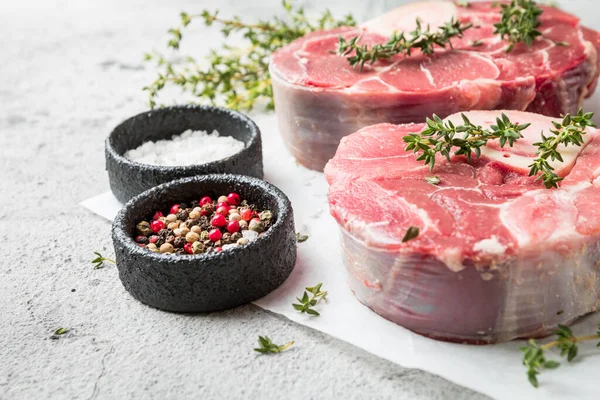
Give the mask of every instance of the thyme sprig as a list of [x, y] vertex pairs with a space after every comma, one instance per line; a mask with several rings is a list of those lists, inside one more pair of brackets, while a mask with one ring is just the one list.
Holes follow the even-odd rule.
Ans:
[[504, 113], [496, 119], [496, 124], [487, 129], [472, 123], [465, 114], [461, 114], [464, 125], [456, 125], [451, 121], [444, 121], [436, 115], [426, 119], [427, 128], [419, 133], [412, 133], [402, 138], [407, 144], [405, 150], [420, 154], [417, 160], [422, 161], [432, 169], [435, 165], [435, 158], [438, 153], [450, 160], [451, 155], [465, 155], [470, 163], [472, 152], [479, 158], [481, 154], [481, 147], [486, 145], [489, 140], [499, 139], [500, 144], [503, 148], [507, 142], [511, 148], [515, 141], [523, 137], [521, 132], [528, 127], [529, 123], [522, 124], [512, 123]]
[[506, 50], [506, 52], [512, 51], [516, 43], [524, 42], [529, 48], [535, 38], [543, 34], [538, 29], [541, 24], [538, 19], [543, 12], [543, 10], [537, 6], [536, 2], [532, 0], [513, 0], [508, 4], [502, 4], [501, 18], [501, 22], [494, 24], [495, 29], [494, 33], [499, 35], [503, 40], [507, 40], [510, 44]]
[[253, 349], [260, 353], [279, 353], [285, 350], [293, 345], [295, 341], [291, 341], [284, 345], [278, 345], [273, 343], [271, 339], [267, 336], [259, 336], [258, 341], [260, 347]]
[[430, 55], [434, 53], [436, 45], [444, 48], [448, 46], [452, 48], [451, 38], [458, 37], [462, 37], [464, 32], [472, 27], [471, 23], [464, 24], [452, 18], [450, 21], [439, 27], [437, 31], [431, 31], [429, 25], [424, 29], [418, 19], [416, 21], [416, 29], [407, 35], [403, 32], [394, 32], [386, 44], [377, 44], [370, 47], [367, 44], [361, 45], [359, 43], [362, 36], [357, 36], [347, 40], [342, 37], [339, 37], [337, 52], [338, 55], [346, 57], [350, 65], [354, 67], [358, 65], [361, 71], [366, 63], [372, 64], [377, 61], [383, 59], [389, 59], [393, 56], [400, 54], [406, 56], [410, 56], [413, 49], [419, 49], [422, 53]]
[[[322, 283], [320, 283], [312, 287], [305, 287], [306, 290], [301, 298], [297, 297], [299, 304], [295, 303], [293, 305], [294, 309], [298, 310], [301, 313], [306, 313], [313, 316], [318, 316], [321, 314], [313, 308], [320, 301], [325, 299], [328, 293], [327, 291], [321, 291]], [[309, 293], [311, 294], [309, 297]]]
[[542, 132], [542, 141], [533, 144], [538, 147], [537, 153], [538, 156], [530, 166], [529, 176], [534, 176], [539, 175], [535, 180], [541, 180], [546, 188], [554, 188], [558, 187], [558, 183], [564, 179], [554, 172], [554, 168], [549, 164], [548, 159], [553, 161], [557, 160], [563, 163], [563, 159], [557, 147], [562, 144], [566, 147], [567, 145], [581, 146], [583, 143], [583, 137], [586, 127], [596, 127], [595, 123], [591, 119], [595, 113], [592, 112], [584, 113], [581, 107], [575, 116], [566, 113], [561, 122], [553, 122], [554, 129], [549, 130], [553, 136], [545, 136]]
[[168, 47], [176, 52], [180, 47], [184, 29], [194, 20], [200, 19], [207, 27], [219, 24], [222, 35], [226, 38], [233, 34], [241, 35], [245, 42], [244, 46], [235, 48], [225, 43], [220, 50], [212, 50], [204, 62], [205, 66], [191, 57], [186, 57], [181, 65], [176, 64], [161, 53], [146, 53], [145, 59], [156, 63], [159, 71], [158, 76], [151, 84], [143, 88], [149, 94], [149, 106], [155, 108], [159, 92], [169, 85], [179, 86], [183, 92], [191, 93], [195, 97], [215, 105], [223, 105], [229, 108], [239, 110], [251, 110], [260, 101], [266, 101], [266, 109], [274, 109], [271, 79], [268, 69], [269, 58], [274, 51], [296, 39], [314, 31], [339, 27], [357, 25], [351, 14], [341, 19], [335, 19], [328, 9], [319, 18], [310, 19], [306, 16], [302, 7], [294, 7], [291, 0], [282, 0], [285, 18], [274, 17], [271, 21], [259, 21], [255, 23], [244, 22], [239, 17], [221, 18], [218, 11], [213, 12], [205, 10], [198, 14], [180, 13], [180, 26], [169, 30]]
[[113, 259], [107, 258], [103, 256], [98, 252], [94, 252], [94, 253], [97, 257], [90, 262], [94, 265], [94, 269], [104, 268], [104, 262], [110, 262], [114, 264], [116, 264], [116, 263]]
[[539, 345], [533, 338], [529, 340], [526, 346], [519, 348], [523, 353], [523, 364], [527, 369], [527, 376], [530, 383], [537, 388], [539, 385], [538, 377], [542, 369], [555, 369], [561, 364], [556, 361], [546, 359], [546, 351], [554, 347], [559, 348], [561, 357], [566, 357], [569, 363], [578, 355], [578, 343], [587, 341], [598, 340], [597, 347], [600, 347], [600, 324], [595, 335], [582, 336], [578, 337], [574, 335], [572, 331], [569, 327], [563, 325], [559, 325], [554, 333], [557, 339], [543, 345]]

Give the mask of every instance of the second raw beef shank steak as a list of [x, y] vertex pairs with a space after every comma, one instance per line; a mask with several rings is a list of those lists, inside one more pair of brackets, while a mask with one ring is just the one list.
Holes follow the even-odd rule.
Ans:
[[[580, 25], [576, 17], [555, 8], [539, 5], [543, 12], [539, 18], [542, 35], [529, 47], [522, 43], [517, 44], [511, 52], [506, 51], [510, 44], [494, 32], [494, 26], [501, 18], [500, 2], [472, 2], [466, 7], [443, 1], [425, 1], [405, 5], [358, 27], [347, 27], [312, 33], [278, 50], [272, 57], [270, 69], [280, 130], [287, 146], [300, 163], [312, 169], [322, 170], [325, 164], [334, 154], [341, 138], [365, 126], [383, 122], [396, 123], [424, 122], [426, 117], [434, 113], [442, 117], [464, 110], [505, 109], [526, 110], [556, 117], [567, 112], [576, 112], [584, 97], [590, 96], [598, 76], [598, 34]], [[416, 49], [407, 57], [399, 55], [364, 66], [363, 70], [350, 66], [346, 58], [336, 54], [340, 35], [347, 40], [360, 35], [360, 45], [384, 44], [395, 31], [412, 32], [418, 19], [434, 31], [453, 18], [473, 26], [460, 38], [452, 38], [453, 49], [437, 47], [433, 55], [423, 55]]]
[[[548, 189], [528, 174], [543, 132], [548, 137], [554, 119], [537, 114], [515, 111], [504, 111], [513, 123], [530, 124], [513, 147], [501, 147], [496, 139], [482, 148], [480, 159], [474, 156], [470, 162], [463, 156], [453, 156], [450, 162], [438, 154], [433, 172], [411, 151], [405, 151], [404, 135], [423, 131], [425, 124], [379, 124], [365, 128], [343, 139], [335, 156], [324, 169], [330, 186], [329, 199], [331, 213], [340, 225], [345, 262], [356, 297], [380, 315], [409, 329], [434, 338], [460, 342], [489, 343], [548, 334], [559, 324], [566, 324], [600, 307], [600, 132], [588, 126], [581, 146], [558, 146], [564, 162], [550, 162], [557, 174], [563, 178], [558, 189]], [[496, 111], [474, 111], [465, 113], [473, 124], [488, 127], [501, 115]], [[420, 233], [412, 240], [403, 242], [408, 227], [419, 227]], [[457, 124], [463, 123], [460, 114], [447, 117]]]

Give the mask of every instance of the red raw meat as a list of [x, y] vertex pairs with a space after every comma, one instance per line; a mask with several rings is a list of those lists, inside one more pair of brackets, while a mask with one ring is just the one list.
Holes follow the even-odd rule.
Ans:
[[[500, 7], [491, 2], [471, 3], [469, 7], [460, 7], [446, 1], [426, 1], [406, 5], [355, 28], [348, 27], [312, 33], [275, 52], [270, 65], [280, 130], [287, 146], [300, 163], [312, 169], [322, 170], [327, 160], [333, 156], [341, 138], [365, 126], [383, 122], [396, 123], [422, 122], [434, 113], [442, 117], [461, 111], [477, 109], [503, 109], [526, 110], [556, 117], [567, 112], [576, 112], [582, 101], [595, 87], [598, 75], [600, 34], [579, 25], [578, 18], [555, 8], [540, 5], [544, 11], [540, 18], [543, 38], [536, 40], [531, 48], [519, 43], [512, 52], [506, 53], [507, 43], [494, 34], [493, 24], [500, 20]], [[468, 30], [463, 38], [452, 40], [454, 50], [438, 48], [433, 56], [422, 55], [417, 50], [409, 57], [397, 56], [365, 66], [363, 71], [350, 67], [346, 59], [335, 54], [339, 35], [348, 39], [362, 34], [361, 44], [385, 43], [392, 32], [398, 30], [413, 31], [416, 17], [433, 28], [455, 17], [461, 21], [474, 23], [475, 28]], [[482, 45], [473, 46], [476, 41]]]
[[[450, 161], [439, 157], [432, 172], [410, 151], [405, 151], [404, 135], [424, 129], [424, 124], [380, 124], [367, 127], [343, 139], [335, 156], [326, 166], [325, 173], [330, 186], [329, 197], [330, 211], [341, 227], [343, 248], [353, 290], [360, 301], [384, 317], [416, 332], [443, 340], [476, 343], [489, 343], [545, 335], [559, 323], [566, 324], [600, 307], [600, 130], [587, 128], [584, 146], [559, 147], [565, 162], [552, 164], [563, 179], [559, 189], [547, 189], [527, 175], [542, 131], [549, 135], [552, 118], [520, 111], [504, 111], [513, 122], [532, 123], [513, 147], [500, 148], [496, 141], [490, 142], [470, 164], [463, 155]], [[473, 111], [465, 113], [473, 123], [488, 126], [500, 115], [500, 111]], [[420, 227], [417, 239], [401, 243], [409, 226]], [[434, 175], [440, 178], [439, 185], [428, 184], [425, 178]], [[460, 123], [459, 114], [447, 118]]]

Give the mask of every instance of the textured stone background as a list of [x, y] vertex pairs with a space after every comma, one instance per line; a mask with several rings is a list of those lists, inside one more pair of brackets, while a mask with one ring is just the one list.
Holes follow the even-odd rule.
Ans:
[[[141, 62], [143, 51], [163, 48], [166, 30], [177, 23], [179, 10], [198, 11], [205, 7], [223, 9], [223, 14], [268, 15], [278, 10], [277, 1], [259, 1], [124, 0], [84, 1], [0, 1], [0, 233], [0, 399], [59, 398], [228, 398], [310, 398], [477, 399], [484, 397], [426, 373], [397, 366], [337, 340], [251, 306], [211, 315], [177, 315], [158, 311], [139, 304], [124, 291], [113, 265], [94, 271], [90, 263], [93, 250], [112, 256], [109, 223], [77, 205], [80, 201], [108, 190], [102, 141], [116, 123], [146, 108], [146, 96], [139, 90], [155, 76], [152, 67]], [[361, 19], [375, 14], [399, 1], [341, 2], [325, 2], [335, 10], [350, 9]], [[260, 356], [252, 351], [258, 334], [267, 334], [277, 341], [296, 340], [294, 348], [277, 356]], [[192, 30], [184, 50], [200, 54], [212, 46], [219, 36], [197, 25]], [[57, 327], [71, 327], [71, 332], [55, 341], [49, 338]]]

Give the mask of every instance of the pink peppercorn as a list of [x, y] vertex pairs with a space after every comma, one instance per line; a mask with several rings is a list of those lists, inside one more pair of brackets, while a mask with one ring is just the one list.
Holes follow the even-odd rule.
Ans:
[[221, 252], [223, 250], [222, 247], [217, 247], [213, 250], [216, 252]]
[[234, 233], [239, 232], [240, 229], [240, 225], [238, 221], [236, 220], [231, 220], [227, 225], [227, 231], [230, 233]]
[[159, 218], [164, 216], [162, 212], [160, 211], [158, 211], [154, 214], [153, 219], [154, 220], [158, 220]]
[[193, 254], [194, 252], [193, 253], [192, 243], [186, 243], [184, 246], [184, 248], [185, 252], [189, 254]]
[[222, 234], [220, 230], [218, 229], [214, 229], [209, 232], [209, 240], [215, 242], [221, 239], [222, 238]]
[[159, 220], [154, 220], [150, 225], [151, 230], [155, 233], [158, 233], [160, 230], [165, 228], [165, 225], [163, 221]]
[[177, 204], [173, 205], [170, 209], [170, 214], [174, 214], [176, 215], [179, 210], [180, 206], [179, 204]]
[[229, 207], [225, 206], [221, 206], [217, 208], [216, 213], [224, 216], [228, 215], [229, 211]]
[[229, 193], [227, 197], [229, 205], [236, 206], [240, 204], [241, 200], [240, 196], [236, 193]]
[[201, 207], [207, 204], [212, 203], [212, 199], [210, 197], [206, 196], [205, 196], [201, 198], [199, 203]]
[[249, 209], [243, 209], [241, 212], [241, 216], [243, 220], [247, 221], [251, 220], [253, 212]]
[[217, 227], [222, 227], [226, 225], [227, 223], [225, 216], [221, 214], [216, 214], [211, 220], [211, 225]]
[[154, 235], [153, 235], [149, 237], [149, 242], [152, 243], [156, 243], [158, 241], [159, 237], [160, 236]]

